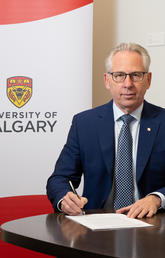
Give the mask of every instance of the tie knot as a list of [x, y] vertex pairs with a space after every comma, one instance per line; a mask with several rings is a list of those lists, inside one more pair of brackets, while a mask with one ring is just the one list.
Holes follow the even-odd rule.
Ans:
[[130, 124], [131, 121], [133, 121], [134, 117], [130, 116], [132, 115], [126, 114], [120, 117], [120, 118], [123, 122], [125, 124]]

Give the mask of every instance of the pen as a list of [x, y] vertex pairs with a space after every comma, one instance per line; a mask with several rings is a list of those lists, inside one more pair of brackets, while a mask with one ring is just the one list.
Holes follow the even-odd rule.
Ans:
[[[79, 199], [81, 199], [74, 187], [71, 181], [69, 179], [69, 183], [72, 190], [74, 194], [76, 194]], [[85, 213], [86, 212], [82, 210], [82, 214], [84, 215]]]

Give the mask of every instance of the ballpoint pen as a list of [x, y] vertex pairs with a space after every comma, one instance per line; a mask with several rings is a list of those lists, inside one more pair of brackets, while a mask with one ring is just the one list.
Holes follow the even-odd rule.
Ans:
[[[71, 181], [69, 179], [69, 183], [72, 190], [74, 194], [76, 194], [79, 199], [81, 199], [74, 187]], [[86, 212], [82, 209], [81, 208], [82, 212], [82, 215], [86, 214], [84, 213]]]

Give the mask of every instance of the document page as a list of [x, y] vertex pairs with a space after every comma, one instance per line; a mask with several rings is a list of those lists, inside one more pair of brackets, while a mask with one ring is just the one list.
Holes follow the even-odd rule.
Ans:
[[146, 223], [137, 219], [128, 218], [127, 216], [123, 214], [109, 213], [106, 213], [102, 214], [91, 214], [75, 216], [66, 216], [67, 218], [72, 220], [85, 226], [91, 229], [92, 230], [105, 230], [112, 229], [129, 228], [144, 227], [148, 227], [153, 226], [153, 225]]

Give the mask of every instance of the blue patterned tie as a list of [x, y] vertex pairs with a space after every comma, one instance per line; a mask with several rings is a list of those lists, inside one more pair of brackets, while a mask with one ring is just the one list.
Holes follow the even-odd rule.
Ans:
[[134, 119], [132, 116], [127, 114], [128, 115], [124, 115], [120, 118], [123, 122], [123, 125], [120, 132], [118, 140], [117, 154], [116, 159], [116, 163], [114, 179], [114, 208], [117, 209], [130, 205], [133, 203], [133, 172], [132, 151], [132, 138], [129, 126], [130, 122]]

